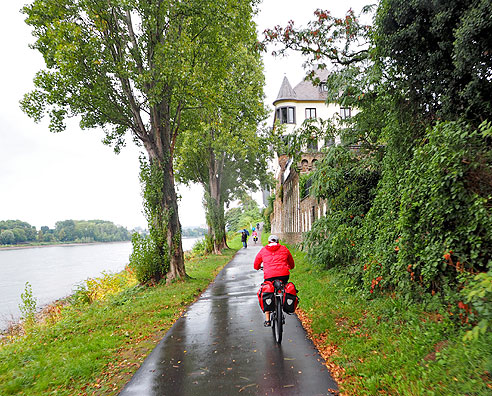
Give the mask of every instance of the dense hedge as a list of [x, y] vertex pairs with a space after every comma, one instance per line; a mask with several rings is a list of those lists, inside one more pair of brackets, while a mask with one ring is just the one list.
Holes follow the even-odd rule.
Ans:
[[484, 123], [478, 128], [472, 128], [465, 122], [440, 122], [425, 131], [421, 139], [403, 149], [401, 145], [391, 141], [384, 148], [382, 161], [376, 160], [381, 153], [359, 153], [342, 146], [330, 150], [313, 175], [314, 181], [312, 193], [328, 200], [328, 214], [314, 223], [312, 229], [305, 237], [305, 247], [312, 262], [324, 268], [338, 267], [345, 270], [354, 281], [358, 282], [369, 296], [374, 293], [395, 292], [408, 299], [425, 299], [436, 294], [452, 313], [464, 323], [481, 320], [483, 332], [491, 325], [492, 311], [490, 306], [492, 258], [492, 124]]
[[486, 183], [492, 179], [492, 152], [490, 146], [491, 126], [485, 123], [477, 130], [470, 128], [466, 123], [451, 122], [438, 124], [427, 133], [427, 142], [415, 150], [414, 157], [405, 174], [398, 228], [401, 236], [398, 244], [400, 248], [396, 268], [399, 273], [406, 271], [427, 290], [443, 289], [449, 283], [454, 284], [459, 280], [459, 273], [474, 273], [486, 271], [492, 263], [492, 221], [491, 202], [492, 184]]

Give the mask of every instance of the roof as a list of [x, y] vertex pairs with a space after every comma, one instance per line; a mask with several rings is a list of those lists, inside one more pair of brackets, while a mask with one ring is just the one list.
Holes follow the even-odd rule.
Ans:
[[292, 88], [286, 76], [284, 76], [281, 87], [277, 96], [277, 97], [276, 101], [290, 99], [297, 99], [296, 94], [294, 90]]
[[[286, 76], [284, 78], [280, 90], [274, 104], [279, 101], [284, 100], [313, 101], [325, 101], [327, 97], [326, 92], [321, 91], [319, 86], [315, 85], [309, 80], [303, 80], [293, 88], [291, 86]], [[322, 81], [326, 81], [329, 72], [326, 70], [316, 70], [316, 76]]]

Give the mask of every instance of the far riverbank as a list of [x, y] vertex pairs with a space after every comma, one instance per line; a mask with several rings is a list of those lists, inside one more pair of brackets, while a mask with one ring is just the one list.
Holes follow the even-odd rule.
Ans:
[[[132, 242], [128, 240], [124, 240], [122, 241], [95, 242], [82, 242], [52, 243], [48, 243], [44, 244], [40, 243], [33, 244], [13, 245], [0, 245], [0, 251], [21, 249], [38, 248], [64, 246], [70, 247], [71, 246], [84, 246], [106, 244], [112, 244], [117, 243]], [[196, 237], [183, 237], [182, 240], [191, 240], [191, 239], [195, 240], [203, 239], [204, 235]], [[191, 250], [192, 246], [186, 249], [183, 245], [183, 251]]]
[[32, 248], [52, 247], [61, 246], [83, 246], [90, 245], [109, 244], [118, 243], [131, 242], [124, 239], [124, 241], [119, 241], [97, 242], [76, 242], [60, 243], [38, 244], [13, 245], [0, 245], [0, 251], [5, 250], [27, 249]]

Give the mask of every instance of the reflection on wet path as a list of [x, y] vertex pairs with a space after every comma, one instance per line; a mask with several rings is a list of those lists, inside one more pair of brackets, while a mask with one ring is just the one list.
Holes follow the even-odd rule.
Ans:
[[253, 270], [253, 260], [261, 246], [250, 246], [246, 249], [241, 249], [232, 261], [224, 268], [204, 294], [172, 327], [120, 394], [124, 396], [133, 395], [231, 395], [235, 394], [262, 395], [327, 395], [330, 388], [337, 388], [325, 367], [320, 363], [321, 359], [295, 316], [287, 316], [284, 331], [284, 340], [281, 346], [275, 344], [271, 329], [263, 327], [264, 317], [259, 307], [256, 294], [262, 279], [262, 273]]

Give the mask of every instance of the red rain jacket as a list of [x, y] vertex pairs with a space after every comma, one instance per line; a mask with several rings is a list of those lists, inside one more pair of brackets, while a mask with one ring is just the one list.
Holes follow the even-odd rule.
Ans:
[[286, 246], [278, 244], [273, 246], [264, 246], [257, 255], [254, 261], [254, 269], [259, 270], [262, 263], [263, 263], [264, 279], [275, 277], [290, 275], [290, 269], [293, 269], [295, 265], [292, 255]]

